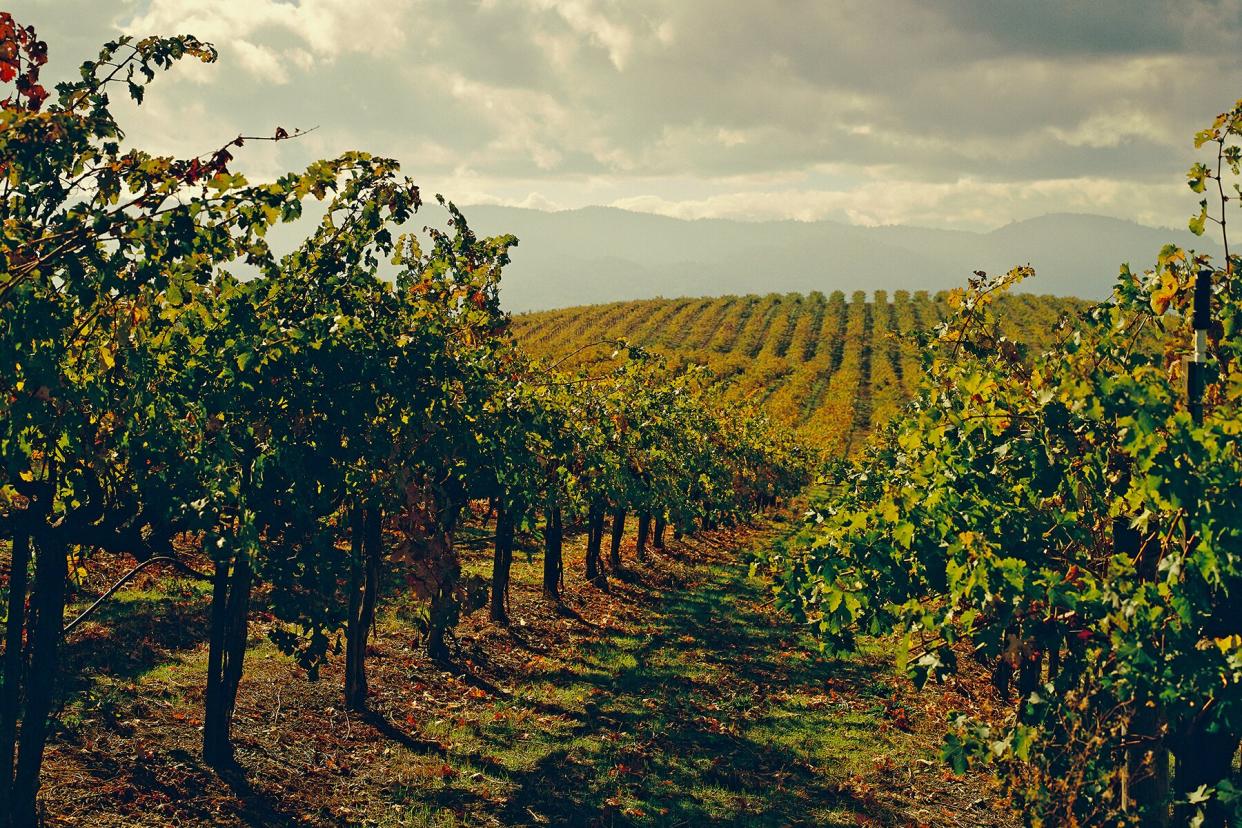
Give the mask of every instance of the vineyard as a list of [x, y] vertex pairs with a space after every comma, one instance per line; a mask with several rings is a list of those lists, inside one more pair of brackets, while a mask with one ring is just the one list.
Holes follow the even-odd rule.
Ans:
[[[812, 469], [807, 450], [753, 405], [724, 398], [716, 381], [633, 348], [609, 370], [592, 374], [533, 359], [516, 347], [498, 296], [515, 237], [479, 238], [453, 203], [436, 198], [444, 226], [408, 227], [424, 206], [420, 190], [392, 160], [353, 151], [259, 185], [229, 167], [252, 142], [297, 140], [298, 131], [231, 138], [203, 156], [175, 158], [123, 147], [109, 96], [122, 93], [141, 104], [147, 84], [179, 60], [215, 61], [216, 49], [190, 36], [115, 40], [52, 95], [39, 81], [48, 46], [6, 14], [0, 14], [0, 78], [13, 85], [1, 108], [0, 168], [5, 171], [0, 289], [0, 513], [5, 552], [4, 649], [0, 665], [0, 825], [23, 828], [51, 819], [180, 821], [179, 805], [204, 796], [210, 823], [221, 808], [261, 808], [273, 824], [289, 824], [282, 807], [242, 790], [223, 796], [198, 774], [206, 768], [237, 785], [246, 742], [265, 751], [246, 715], [248, 678], [273, 655], [309, 684], [332, 672], [337, 690], [332, 706], [394, 728], [379, 707], [373, 654], [380, 620], [401, 615], [407, 647], [450, 674], [477, 676], [454, 634], [466, 618], [483, 612], [497, 630], [512, 626], [514, 552], [540, 553], [542, 608], [603, 631], [609, 622], [570, 593], [602, 593], [685, 541], [755, 520], [804, 488]], [[120, 731], [141, 766], [95, 810], [71, 815], [74, 783], [44, 788], [48, 764], [94, 790], [116, 775], [106, 745]], [[299, 220], [314, 200], [320, 215], [293, 251], [277, 256], [265, 241], [269, 228]], [[171, 669], [194, 712], [132, 682]], [[152, 747], [154, 708], [175, 715], [177, 737], [157, 755]], [[343, 821], [349, 807], [334, 801], [299, 810], [309, 820]], [[298, 755], [305, 773], [342, 767], [314, 750]], [[583, 554], [568, 570], [565, 543], [585, 535]], [[187, 673], [177, 672], [173, 653], [187, 645], [195, 654]], [[480, 546], [492, 550], [481, 573], [469, 553]], [[390, 740], [418, 743], [408, 731], [392, 731]], [[441, 758], [441, 781], [460, 772]], [[407, 728], [427, 724], [407, 710]], [[419, 686], [397, 675], [403, 693]]]
[[[192, 36], [117, 38], [52, 92], [41, 81], [49, 50], [34, 29], [0, 16], [0, 478], [0, 828], [48, 826], [788, 826], [1104, 826], [1225, 828], [1242, 824], [1242, 295], [1225, 225], [1242, 189], [1242, 100], [1196, 135], [1194, 235], [1220, 229], [1224, 260], [1167, 243], [1144, 269], [1121, 264], [1110, 299], [1096, 303], [1027, 294], [1033, 268], [975, 274], [953, 291], [655, 299], [512, 316], [502, 308], [502, 281], [520, 239], [479, 235], [451, 200], [425, 196], [395, 160], [352, 150], [257, 184], [236, 168], [251, 145], [302, 140], [300, 129], [227, 137], [204, 154], [178, 158], [129, 146], [114, 101], [144, 102], [150, 84], [180, 61], [216, 62], [216, 47]], [[279, 226], [302, 239], [283, 255], [268, 240]]]
[[[728, 385], [728, 398], [760, 402], [775, 421], [797, 430], [808, 444], [817, 446], [829, 456], [845, 456], [863, 446], [868, 435], [891, 418], [918, 387], [923, 375], [922, 342], [950, 313], [947, 293], [855, 292], [847, 298], [842, 292], [691, 299], [654, 299], [515, 315], [514, 333], [528, 353], [580, 365], [608, 365], [620, 340], [662, 355], [674, 366], [703, 365]], [[1050, 346], [1063, 332], [1060, 323], [1087, 308], [1087, 302], [1070, 298], [1017, 294], [1002, 298], [997, 311], [1004, 336], [1037, 350]]]

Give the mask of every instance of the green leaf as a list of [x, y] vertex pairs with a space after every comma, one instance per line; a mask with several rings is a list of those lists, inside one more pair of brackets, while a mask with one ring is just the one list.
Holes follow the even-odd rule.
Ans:
[[1190, 231], [1197, 236], [1202, 236], [1205, 230], [1205, 224], [1207, 217], [1207, 202], [1204, 200], [1200, 202], [1201, 208], [1200, 212], [1196, 215], [1191, 217], [1188, 224]]
[[892, 534], [895, 541], [905, 549], [910, 549], [915, 531], [915, 525], [911, 522], [907, 521], [903, 521], [894, 528]]

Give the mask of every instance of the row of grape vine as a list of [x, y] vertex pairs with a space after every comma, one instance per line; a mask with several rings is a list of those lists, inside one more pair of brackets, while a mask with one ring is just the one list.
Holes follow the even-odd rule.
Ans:
[[[698, 364], [731, 381], [731, 396], [760, 401], [775, 420], [798, 430], [806, 440], [822, 446], [830, 454], [845, 454], [862, 445], [867, 435], [889, 420], [912, 395], [922, 376], [919, 339], [948, 313], [948, 294], [906, 291], [844, 294], [838, 290], [827, 296], [821, 293], [622, 302], [517, 315], [514, 320], [515, 333], [530, 352], [545, 355], [571, 352], [589, 343], [622, 339], [662, 354], [679, 364]], [[1007, 336], [1042, 347], [1053, 343], [1058, 319], [1087, 305], [1076, 299], [1017, 294], [1001, 300], [997, 310]], [[579, 361], [606, 361], [609, 353], [585, 351]]]
[[[141, 104], [148, 81], [181, 58], [216, 59], [215, 48], [190, 36], [116, 40], [51, 97], [37, 81], [48, 51], [35, 32], [0, 13], [0, 80], [14, 86], [0, 106], [0, 224], [0, 535], [9, 547], [0, 684], [0, 827], [36, 825], [40, 772], [62, 671], [63, 642], [93, 611], [64, 624], [73, 579], [101, 552], [134, 556], [139, 565], [194, 571], [179, 551], [197, 549], [198, 577], [211, 583], [201, 750], [205, 762], [220, 769], [234, 764], [233, 717], [255, 609], [269, 614], [271, 640], [314, 677], [330, 659], [343, 658], [345, 707], [364, 708], [369, 695], [366, 652], [387, 582], [403, 583], [423, 602], [425, 651], [431, 659], [450, 659], [447, 637], [462, 615], [486, 608], [493, 623], [506, 624], [509, 574], [519, 537], [537, 538], [543, 552], [543, 594], [557, 604], [568, 576], [601, 588], [623, 567], [620, 542], [628, 514], [636, 516], [639, 566], [666, 536], [740, 522], [805, 486], [810, 456], [791, 434], [695, 365], [672, 364], [632, 343], [599, 342], [632, 311], [622, 304], [595, 318], [546, 334], [546, 358], [532, 358], [516, 344], [500, 302], [500, 279], [515, 237], [477, 238], [458, 209], [441, 198], [448, 227], [411, 227], [423, 204], [419, 189], [389, 160], [354, 151], [258, 186], [230, 168], [234, 155], [254, 141], [296, 138], [281, 128], [269, 137], [240, 136], [204, 156], [181, 159], [124, 148], [109, 97], [126, 93]], [[493, 565], [488, 580], [464, 576], [455, 541], [475, 503], [494, 514]], [[310, 197], [327, 207], [294, 251], [277, 257], [264, 240], [271, 226], [299, 220]], [[583, 572], [565, 572], [562, 540], [577, 528], [589, 535]], [[566, 363], [567, 346], [585, 356], [598, 349], [619, 359]], [[609, 518], [613, 536], [605, 559], [602, 538]], [[228, 270], [245, 264], [254, 274], [241, 280]]]

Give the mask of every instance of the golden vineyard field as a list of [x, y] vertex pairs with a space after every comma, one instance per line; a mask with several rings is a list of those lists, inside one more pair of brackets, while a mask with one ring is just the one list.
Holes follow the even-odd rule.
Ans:
[[[794, 425], [829, 454], [843, 455], [857, 448], [870, 430], [890, 418], [916, 387], [921, 369], [917, 335], [935, 327], [947, 310], [946, 294], [856, 291], [849, 297], [839, 290], [830, 294], [779, 294], [628, 301], [514, 315], [514, 331], [532, 355], [556, 359], [583, 350], [567, 362], [607, 362], [618, 338], [663, 354], [674, 363], [701, 363], [731, 383], [731, 394], [759, 396], [775, 419]], [[1000, 312], [1013, 340], [1038, 348], [1052, 342], [1059, 318], [1087, 306], [1083, 300], [1022, 294], [1003, 298]]]

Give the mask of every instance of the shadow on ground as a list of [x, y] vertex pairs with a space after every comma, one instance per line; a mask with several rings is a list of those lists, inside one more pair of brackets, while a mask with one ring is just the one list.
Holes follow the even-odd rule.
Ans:
[[[817, 763], [842, 748], [852, 721], [801, 709], [787, 698], [790, 688], [821, 695], [829, 678], [882, 694], [872, 667], [821, 661], [796, 650], [788, 626], [778, 624], [758, 606], [762, 597], [738, 565], [716, 564], [694, 586], [653, 595], [658, 609], [641, 634], [610, 634], [587, 645], [559, 671], [541, 677], [546, 683], [560, 687], [586, 685], [589, 697], [568, 739], [572, 747], [551, 751], [527, 771], [513, 775], [517, 788], [500, 817], [505, 824], [525, 824], [535, 815], [558, 825], [856, 825], [852, 813], [863, 812], [883, 823], [898, 819], [873, 802], [860, 802], [840, 788], [841, 774], [824, 773]], [[642, 578], [630, 577], [625, 582], [643, 590]]]
[[607, 595], [579, 584], [560, 610], [541, 601], [537, 562], [515, 563], [514, 625], [506, 631], [475, 617], [463, 625], [460, 669], [447, 671], [423, 659], [411, 628], [396, 615], [371, 648], [372, 712], [360, 716], [339, 710], [339, 665], [330, 664], [314, 685], [271, 648], [255, 625], [236, 725], [239, 767], [221, 775], [205, 767], [197, 755], [205, 613], [204, 596], [139, 594], [106, 608], [68, 644], [62, 725], [49, 777], [48, 802], [61, 790], [77, 790], [73, 804], [60, 803], [58, 824], [102, 826], [159, 824], [273, 826], [298, 824], [449, 827], [464, 825], [665, 826], [760, 826], [906, 824], [906, 820], [854, 782], [869, 762], [892, 751], [891, 730], [883, 725], [886, 667], [874, 663], [824, 661], [766, 604], [762, 586], [748, 578], [735, 535], [718, 542], [693, 538], [612, 580]]

